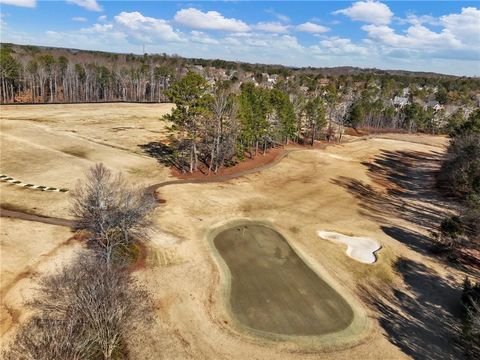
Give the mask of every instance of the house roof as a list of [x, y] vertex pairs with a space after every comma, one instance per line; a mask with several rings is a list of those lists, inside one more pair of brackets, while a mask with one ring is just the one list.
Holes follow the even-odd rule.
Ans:
[[394, 104], [406, 104], [410, 101], [409, 100], [407, 97], [395, 96], [393, 100]]
[[439, 102], [435, 100], [431, 100], [427, 102], [426, 106], [429, 107], [433, 107], [440, 104], [439, 103]]

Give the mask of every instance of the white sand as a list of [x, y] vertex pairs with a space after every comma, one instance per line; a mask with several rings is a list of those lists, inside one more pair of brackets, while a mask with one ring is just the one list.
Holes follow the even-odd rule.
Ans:
[[368, 264], [374, 263], [376, 259], [374, 252], [380, 249], [381, 245], [376, 241], [370, 238], [364, 237], [356, 237], [348, 236], [334, 232], [324, 231], [320, 230], [316, 232], [320, 237], [328, 240], [347, 245], [346, 255], [360, 262]]

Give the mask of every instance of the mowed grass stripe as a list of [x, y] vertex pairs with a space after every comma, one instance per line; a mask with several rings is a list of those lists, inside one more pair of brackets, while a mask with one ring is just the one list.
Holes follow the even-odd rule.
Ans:
[[341, 331], [348, 327], [353, 320], [354, 314], [352, 309], [345, 299], [314, 272], [294, 251], [283, 236], [274, 230], [262, 225], [247, 224], [224, 230], [215, 237], [214, 244], [229, 268], [231, 275], [230, 305], [233, 313], [241, 323], [251, 328], [276, 334], [305, 336], [326, 334]]

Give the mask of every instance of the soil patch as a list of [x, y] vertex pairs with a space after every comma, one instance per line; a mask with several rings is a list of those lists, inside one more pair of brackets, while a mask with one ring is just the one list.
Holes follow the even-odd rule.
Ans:
[[353, 310], [346, 300], [314, 272], [297, 254], [280, 233], [263, 225], [250, 224], [233, 227], [223, 231], [214, 238], [214, 244], [231, 271], [231, 287], [230, 300], [231, 310], [241, 323], [253, 329], [277, 334], [305, 336], [312, 335], [320, 335], [337, 332], [345, 329], [352, 323], [354, 316]]
[[[302, 145], [294, 143], [269, 149], [264, 153], [260, 152], [252, 157], [245, 155], [245, 158], [234, 165], [221, 167], [216, 173], [208, 171], [208, 167], [203, 163], [199, 163], [197, 171], [193, 173], [182, 171], [177, 167], [172, 164], [167, 164], [170, 170], [171, 175], [178, 179], [190, 180], [220, 178], [238, 176], [258, 170], [259, 171], [277, 162], [294, 150], [324, 149], [329, 145], [338, 145], [339, 143], [332, 142], [330, 143], [323, 141], [316, 141], [313, 146], [309, 145]], [[160, 155], [156, 154], [155, 148], [165, 147], [166, 145], [157, 142], [139, 146], [153, 157], [157, 158], [162, 163], [166, 164], [160, 160]]]
[[207, 177], [212, 177], [230, 175], [239, 173], [269, 164], [275, 161], [284, 151], [283, 147], [271, 148], [264, 154], [259, 153], [251, 158], [247, 158], [233, 166], [220, 168], [218, 172], [208, 174], [208, 169], [199, 168], [197, 172], [193, 173], [183, 172], [171, 166], [171, 174], [177, 178], [182, 179], [199, 179]]

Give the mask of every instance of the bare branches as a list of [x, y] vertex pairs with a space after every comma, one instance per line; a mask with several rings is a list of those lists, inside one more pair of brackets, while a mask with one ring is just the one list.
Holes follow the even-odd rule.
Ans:
[[102, 164], [97, 164], [89, 170], [85, 182], [78, 185], [73, 194], [72, 214], [78, 219], [77, 228], [89, 232], [89, 242], [95, 253], [87, 252], [78, 257], [74, 263], [63, 268], [51, 276], [40, 281], [39, 296], [30, 305], [35, 312], [33, 318], [22, 328], [5, 354], [7, 360], [19, 359], [32, 360], [70, 359], [74, 360], [87, 359], [108, 359], [117, 358], [124, 353], [125, 338], [138, 318], [142, 321], [148, 318], [151, 307], [148, 293], [137, 284], [123, 266], [119, 266], [132, 243], [147, 239], [150, 226], [148, 215], [155, 205], [155, 199], [142, 189], [128, 184], [121, 175], [115, 175]]
[[5, 354], [5, 359], [33, 359], [37, 360], [58, 359], [110, 359], [117, 353], [121, 353], [125, 338], [138, 321], [148, 320], [152, 304], [146, 291], [122, 268], [109, 266], [103, 259], [87, 254], [82, 254], [74, 264], [66, 266], [53, 275], [42, 280], [40, 286], [38, 299], [30, 304], [36, 315], [22, 328]]
[[148, 237], [148, 231], [151, 225], [148, 216], [149, 212], [155, 207], [155, 199], [141, 188], [128, 184], [122, 175], [115, 175], [102, 164], [96, 164], [87, 174], [85, 182], [78, 184], [77, 188], [72, 192], [72, 214], [78, 219], [77, 228], [88, 231], [90, 235], [89, 239], [92, 246], [109, 264], [115, 255], [128, 252], [129, 247], [136, 241], [145, 241]]

